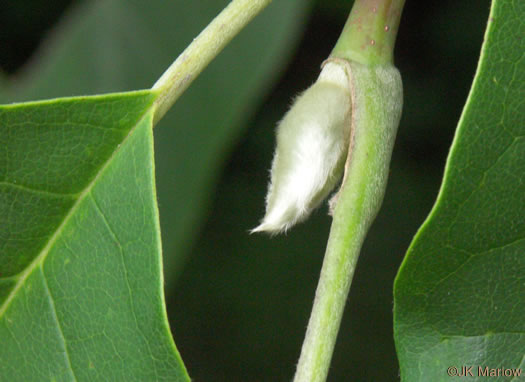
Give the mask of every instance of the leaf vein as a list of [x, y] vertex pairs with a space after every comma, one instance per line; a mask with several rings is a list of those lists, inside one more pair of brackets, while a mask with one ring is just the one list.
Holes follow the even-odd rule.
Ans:
[[492, 170], [498, 163], [516, 143], [522, 137], [515, 137], [511, 135], [513, 137], [513, 141], [508, 144], [495, 159], [489, 166], [482, 171], [481, 179], [479, 181], [472, 189], [469, 193], [469, 195], [464, 198], [464, 200], [455, 207], [455, 213], [454, 217], [448, 227], [448, 236], [450, 239], [452, 229], [456, 223], [461, 211], [464, 206], [476, 192], [485, 185], [488, 172]]
[[[155, 359], [154, 355], [147, 337], [143, 331], [138, 323], [137, 315], [133, 297], [133, 293], [129, 279], [128, 270], [125, 260], [124, 250], [120, 241], [115, 231], [110, 224], [103, 211], [101, 207], [97, 201], [93, 193], [90, 193], [90, 198], [93, 202], [95, 209], [100, 216], [111, 237], [119, 248], [120, 257], [123, 269], [124, 276], [128, 292], [129, 298], [130, 303], [136, 328], [143, 338], [152, 359]], [[155, 375], [158, 380], [158, 371], [155, 362], [154, 364], [154, 369]]]
[[62, 193], [33, 188], [25, 185], [17, 184], [7, 181], [0, 181], [0, 186], [9, 187], [37, 194], [42, 194], [47, 196], [58, 197], [77, 197], [80, 195], [77, 193]]
[[67, 342], [62, 329], [54, 301], [54, 298], [51, 292], [44, 273], [42, 267], [39, 268], [43, 282], [43, 285], [48, 296], [49, 303], [52, 309], [53, 317], [57, 325], [58, 333], [63, 344], [66, 362], [70, 370], [73, 377], [74, 381], [78, 381], [69, 356], [69, 352]]
[[0, 318], [5, 313], [18, 291], [22, 287], [26, 280], [36, 267], [44, 262], [56, 241], [60, 236], [64, 228], [75, 213], [85, 198], [90, 192], [101, 176], [117, 154], [125, 145], [125, 143], [134, 132], [144, 117], [150, 109], [147, 109], [144, 113], [142, 119], [138, 120], [135, 124], [129, 131], [127, 135], [123, 137], [121, 144], [116, 146], [115, 149], [106, 162], [102, 164], [99, 170], [85, 189], [81, 192], [73, 205], [68, 212], [55, 232], [41, 251], [20, 275], [15, 287], [11, 291], [0, 307]]

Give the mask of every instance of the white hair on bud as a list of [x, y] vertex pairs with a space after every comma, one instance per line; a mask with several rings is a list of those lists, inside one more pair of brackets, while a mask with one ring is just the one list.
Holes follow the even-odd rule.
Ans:
[[299, 96], [278, 126], [277, 139], [277, 146], [272, 164], [271, 177], [266, 203], [266, 213], [260, 225], [250, 232], [265, 231], [275, 233], [285, 231], [296, 223], [306, 219], [309, 215], [328, 195], [341, 179], [349, 143], [350, 129], [351, 95], [349, 78], [344, 63], [327, 61], [318, 79], [312, 86]]

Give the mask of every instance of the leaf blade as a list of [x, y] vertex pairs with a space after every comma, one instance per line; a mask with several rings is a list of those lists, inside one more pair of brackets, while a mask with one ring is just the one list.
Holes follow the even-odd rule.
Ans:
[[[4, 345], [0, 351], [0, 374], [28, 380], [56, 379], [61, 380], [114, 379], [121, 380], [189, 380], [169, 332], [165, 311], [162, 283], [160, 234], [155, 196], [152, 123], [152, 103], [157, 94], [148, 91], [123, 94], [66, 99], [4, 107], [2, 116], [14, 114], [7, 124], [1, 124], [0, 141], [20, 135], [25, 136], [20, 145], [4, 145], [6, 175], [15, 178], [17, 173], [25, 174], [16, 166], [20, 151], [30, 157], [44, 155], [41, 164], [59, 163], [66, 176], [57, 181], [47, 181], [55, 174], [45, 166], [40, 166], [40, 171], [22, 178], [47, 189], [42, 198], [56, 197], [62, 189], [78, 191], [72, 204], [62, 211], [63, 219], [59, 225], [48, 225], [46, 221], [36, 222], [23, 215], [17, 225], [42, 225], [51, 235], [43, 248], [32, 252], [34, 259], [18, 268], [11, 267], [9, 276], [10, 285], [3, 283], [0, 336]], [[58, 141], [42, 139], [42, 134], [35, 134], [27, 140], [25, 115], [32, 115], [42, 121], [36, 130], [55, 130]], [[87, 139], [81, 123], [88, 115], [96, 139]], [[36, 218], [48, 216], [50, 206], [30, 211]], [[16, 242], [17, 232], [7, 233], [0, 243]], [[4, 259], [3, 276], [11, 257], [3, 250], [0, 259]], [[0, 211], [11, 207], [10, 201], [6, 196], [0, 204]], [[17, 188], [14, 197], [33, 190]], [[55, 155], [57, 149], [66, 150], [68, 156]], [[111, 139], [111, 132], [122, 139]], [[2, 226], [13, 227], [8, 220]], [[42, 145], [48, 150], [34, 150]], [[36, 235], [27, 240], [43, 237]], [[6, 293], [6, 285], [12, 288]], [[15, 245], [8, 248], [20, 249]]]
[[396, 279], [395, 288], [395, 336], [403, 380], [448, 380], [447, 367], [466, 365], [484, 366], [509, 368], [522, 366], [525, 327], [521, 318], [525, 312], [523, 305], [523, 275], [525, 260], [521, 254], [525, 248], [525, 225], [522, 218], [525, 211], [519, 197], [524, 193], [523, 176], [525, 152], [524, 130], [525, 108], [523, 101], [525, 74], [525, 43], [521, 37], [525, 29], [522, 19], [525, 15], [525, 6], [509, 0], [494, 0], [477, 74], [460, 122], [449, 157], [441, 190], [433, 210], [414, 239]]

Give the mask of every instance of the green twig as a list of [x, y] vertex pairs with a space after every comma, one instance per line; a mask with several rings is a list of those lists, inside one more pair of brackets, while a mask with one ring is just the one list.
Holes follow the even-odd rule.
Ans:
[[230, 41], [259, 13], [269, 4], [272, 0], [233, 0], [193, 41], [164, 73], [154, 85], [152, 89], [160, 91], [156, 103], [156, 109], [154, 117], [154, 125], [160, 120], [191, 83]]
[[331, 59], [347, 60], [350, 67], [350, 74], [352, 106], [351, 139], [343, 183], [338, 195], [334, 211], [334, 217], [314, 302], [294, 381], [299, 382], [320, 382], [326, 379], [344, 308], [363, 240], [381, 205], [387, 181], [391, 154], [402, 109], [402, 85], [399, 73], [392, 63], [392, 52], [404, 0], [356, 0], [343, 32], [332, 53]]
[[383, 64], [392, 64], [393, 60], [393, 51], [399, 25], [401, 15], [405, 0], [356, 0], [339, 39], [336, 44], [332, 52], [332, 56], [338, 57], [368, 65]]

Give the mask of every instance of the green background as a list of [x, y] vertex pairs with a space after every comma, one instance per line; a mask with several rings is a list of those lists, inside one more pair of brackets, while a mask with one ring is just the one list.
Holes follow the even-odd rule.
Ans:
[[[318, 0], [296, 39], [300, 44], [289, 48], [294, 52], [291, 61], [286, 60], [262, 93], [257, 95], [257, 110], [242, 110], [242, 134], [236, 133], [215, 155], [217, 168], [199, 204], [204, 212], [185, 225], [185, 232], [178, 237], [172, 253], [165, 252], [167, 305], [176, 344], [191, 376], [199, 381], [289, 380], [293, 374], [310, 311], [330, 222], [324, 205], [307, 221], [282, 236], [271, 238], [261, 235], [248, 235], [247, 231], [255, 226], [263, 214], [268, 172], [273, 151], [275, 123], [281, 118], [294, 95], [309, 85], [317, 76], [320, 64], [329, 53], [346, 18], [352, 1]], [[450, 1], [407, 2], [401, 24], [396, 51], [396, 64], [402, 73], [405, 90], [405, 105], [393, 157], [391, 175], [383, 207], [365, 243], [354, 280], [328, 380], [386, 381], [399, 379], [392, 332], [392, 286], [395, 275], [411, 239], [429, 211], [437, 194], [449, 145], [474, 74], [489, 7], [489, 1], [463, 2]], [[52, 7], [43, 0], [4, 1], [0, 7], [0, 65], [15, 83], [25, 63], [37, 62], [39, 43], [71, 5], [71, 1], [54, 1]], [[159, 74], [148, 64], [124, 62], [138, 77], [151, 78]], [[166, 172], [161, 173], [161, 164], [173, 160], [174, 154], [166, 151], [165, 157], [157, 157], [157, 179], [171, 176]], [[203, 12], [202, 20], [191, 20], [192, 35], [205, 25], [214, 11]], [[159, 194], [161, 220], [170, 211]], [[158, 140], [162, 130], [172, 128], [161, 124], [154, 132]], [[207, 71], [216, 81], [221, 81], [221, 72]], [[121, 84], [112, 91], [127, 90], [129, 85]], [[191, 88], [181, 100], [181, 108], [185, 98], [193, 97]], [[237, 84], [223, 83], [234, 91]], [[204, 76], [196, 87], [206, 85]], [[189, 116], [185, 129], [192, 129]], [[163, 234], [171, 228], [162, 226]], [[175, 240], [164, 235], [164, 241]], [[199, 114], [202, 110], [186, 111]]]

